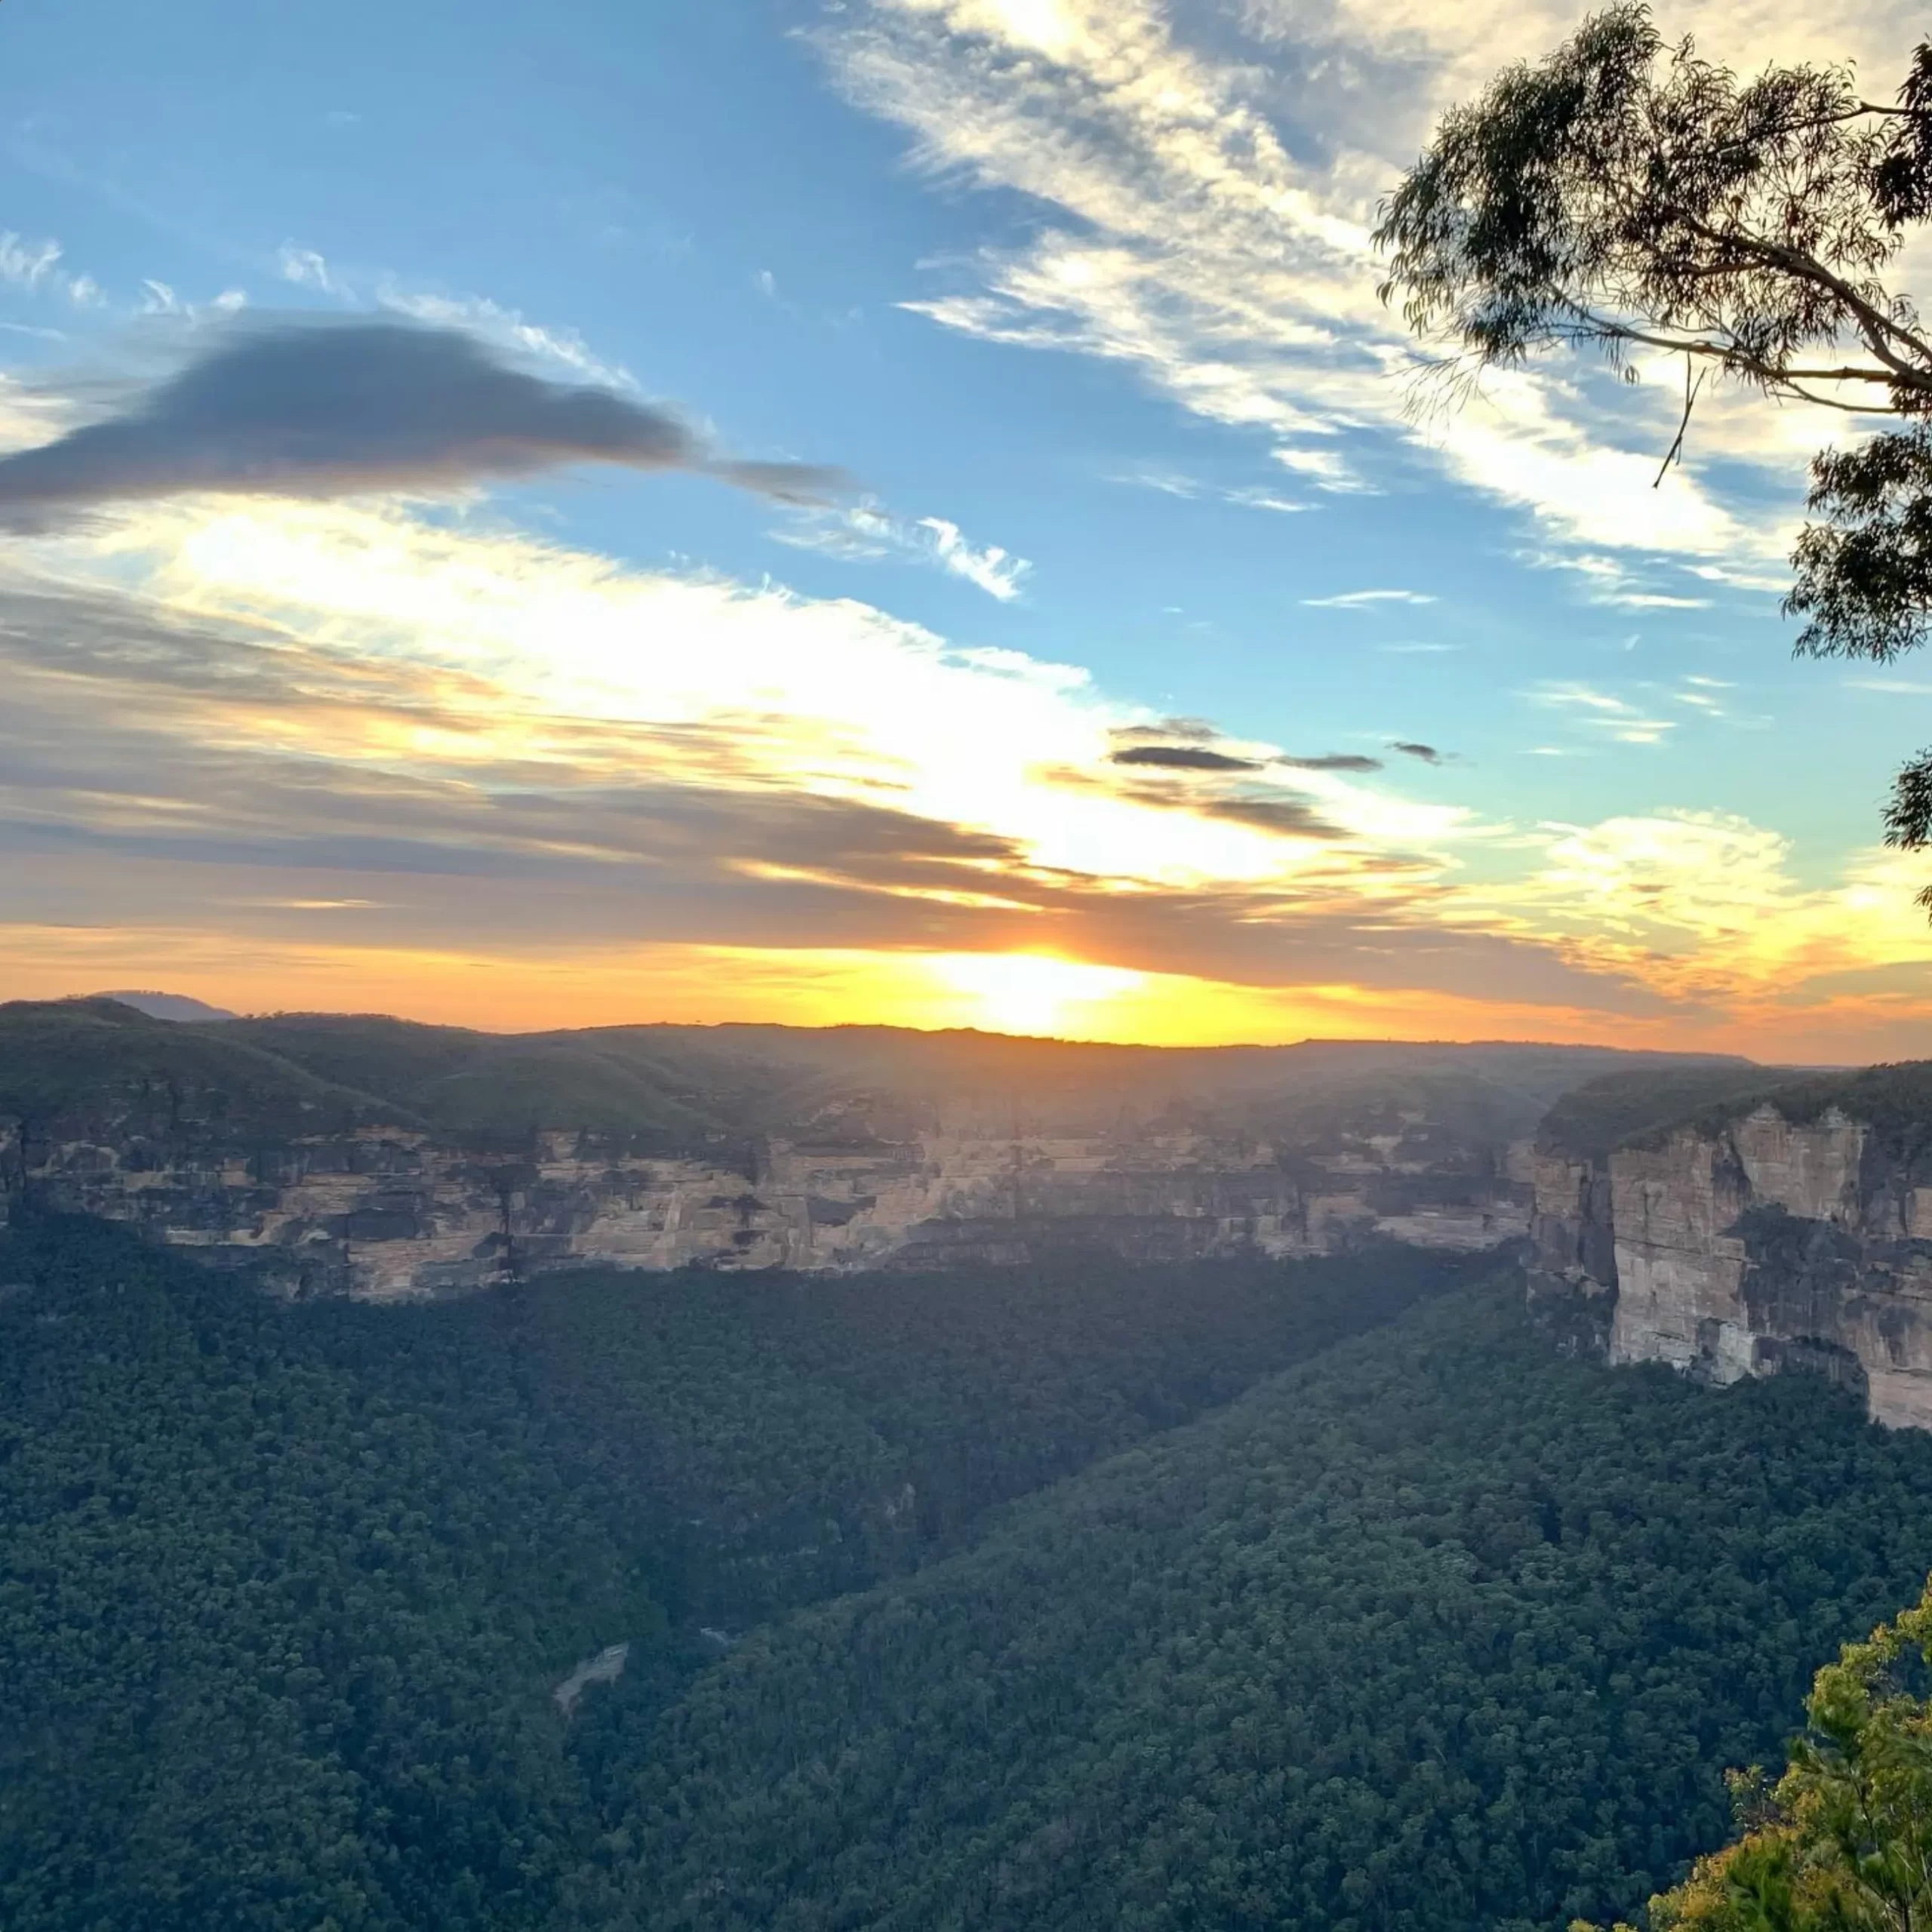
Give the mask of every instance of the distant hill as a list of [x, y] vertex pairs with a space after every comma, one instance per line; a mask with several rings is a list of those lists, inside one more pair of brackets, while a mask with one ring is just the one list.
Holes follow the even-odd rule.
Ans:
[[996, 1134], [1167, 1121], [1306, 1140], [1404, 1130], [1423, 1120], [1438, 1140], [1494, 1146], [1531, 1134], [1558, 1097], [1614, 1070], [1636, 1091], [1715, 1099], [1773, 1076], [1739, 1060], [1543, 1044], [1312, 1041], [1292, 1046], [1172, 1049], [1054, 1041], [968, 1031], [927, 1032], [886, 1027], [648, 1025], [500, 1035], [371, 1015], [295, 1014], [248, 1019], [191, 1017], [183, 996], [143, 994], [0, 1004], [0, 1116], [45, 1116], [54, 1108], [97, 1112], [159, 1084], [171, 1088], [174, 1112], [248, 1131], [377, 1119], [452, 1133], [575, 1131], [646, 1137], [667, 1150], [773, 1134], [829, 1140], [909, 1137], [940, 1111]]
[[59, 1120], [76, 1128], [111, 1128], [118, 1137], [144, 1133], [169, 1140], [325, 1131], [394, 1117], [394, 1110], [374, 1097], [340, 1088], [220, 1026], [189, 1026], [152, 1017], [127, 1003], [104, 998], [0, 1004], [0, 1121], [23, 1124], [29, 1137]]
[[231, 1021], [238, 1017], [232, 1012], [187, 995], [155, 991], [113, 989], [88, 997], [115, 1001], [152, 1017], [179, 1023]]
[[1558, 1095], [1612, 1069], [1749, 1066], [1740, 1060], [1544, 1044], [1312, 1041], [1291, 1046], [1175, 1049], [1048, 1041], [965, 1030], [929, 1032], [888, 1027], [645, 1025], [503, 1035], [370, 1016], [289, 1014], [226, 1023], [219, 1036], [246, 1041], [333, 1083], [376, 1095], [436, 1126], [455, 1130], [553, 1128], [697, 1136], [837, 1130], [841, 1113], [864, 1116], [865, 1131], [907, 1130], [939, 1106], [1038, 1131], [1106, 1117], [1197, 1112], [1219, 1122], [1304, 1134], [1378, 1119], [1397, 1129], [1403, 1112], [1452, 1115], [1452, 1131], [1489, 1142], [1528, 1134]]

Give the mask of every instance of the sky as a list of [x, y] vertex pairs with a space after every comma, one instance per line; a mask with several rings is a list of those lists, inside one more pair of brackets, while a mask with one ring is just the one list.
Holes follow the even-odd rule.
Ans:
[[[738, 0], [261, 6], [259, 0], [8, 0], [0, 29], [0, 998], [162, 987], [238, 1010], [369, 1010], [506, 1029], [665, 1020], [960, 1025], [1167, 1044], [1349, 1037], [1577, 1040], [1824, 1063], [1932, 1056], [1932, 931], [1912, 899], [1932, 869], [1878, 842], [1889, 773], [1932, 739], [1932, 668], [1795, 663], [1779, 604], [1810, 454], [1838, 424], [1735, 396], [1701, 401], [1681, 466], [1652, 487], [1681, 405], [1681, 371], [1550, 358], [1452, 402], [1377, 297], [1374, 211], [1446, 108], [1566, 35], [1585, 9], [1551, 0]], [[1664, 9], [1659, 23], [1737, 63], [1844, 58], [1889, 97], [1922, 23], [1893, 0], [1831, 21], [1788, 0]]]

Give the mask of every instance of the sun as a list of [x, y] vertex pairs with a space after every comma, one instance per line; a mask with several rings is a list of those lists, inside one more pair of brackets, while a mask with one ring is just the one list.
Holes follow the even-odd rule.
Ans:
[[950, 1022], [1002, 1032], [1049, 1035], [1088, 1030], [1095, 1017], [1091, 1009], [1142, 988], [1146, 976], [1136, 971], [1037, 954], [954, 954], [935, 956], [928, 962], [940, 985], [952, 998], [956, 1015]]

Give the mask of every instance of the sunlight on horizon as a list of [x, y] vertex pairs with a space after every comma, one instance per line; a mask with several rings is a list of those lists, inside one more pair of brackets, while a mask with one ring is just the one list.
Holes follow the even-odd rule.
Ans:
[[986, 1030], [1024, 1035], [1064, 1035], [1077, 1020], [1081, 1031], [1090, 1029], [1098, 1017], [1094, 1010], [1145, 988], [1149, 976], [1136, 971], [1035, 953], [941, 955], [925, 962], [936, 981], [954, 994], [964, 995], [978, 1010], [976, 1016], [946, 1023], [977, 1026]]

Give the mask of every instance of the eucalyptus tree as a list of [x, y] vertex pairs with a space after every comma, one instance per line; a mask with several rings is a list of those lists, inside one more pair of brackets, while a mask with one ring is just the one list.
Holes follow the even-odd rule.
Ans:
[[[1377, 237], [1389, 262], [1382, 292], [1420, 335], [1453, 346], [1452, 366], [1470, 375], [1556, 347], [1602, 352], [1629, 377], [1639, 355], [1663, 351], [1684, 361], [1684, 414], [1658, 477], [1680, 456], [1694, 404], [1707, 378], [1739, 383], [1770, 401], [1803, 401], [1845, 414], [1865, 432], [1817, 454], [1786, 611], [1803, 620], [1799, 654], [1891, 661], [1932, 635], [1932, 334], [1894, 275], [1910, 231], [1932, 217], [1932, 47], [1918, 47], [1894, 100], [1867, 99], [1847, 66], [1772, 66], [1748, 82], [1661, 34], [1645, 6], [1618, 4], [1594, 16], [1546, 60], [1510, 67], [1478, 99], [1446, 115], [1423, 155], [1384, 204]], [[1932, 749], [1897, 773], [1884, 818], [1887, 843], [1915, 849], [1932, 844]]]

